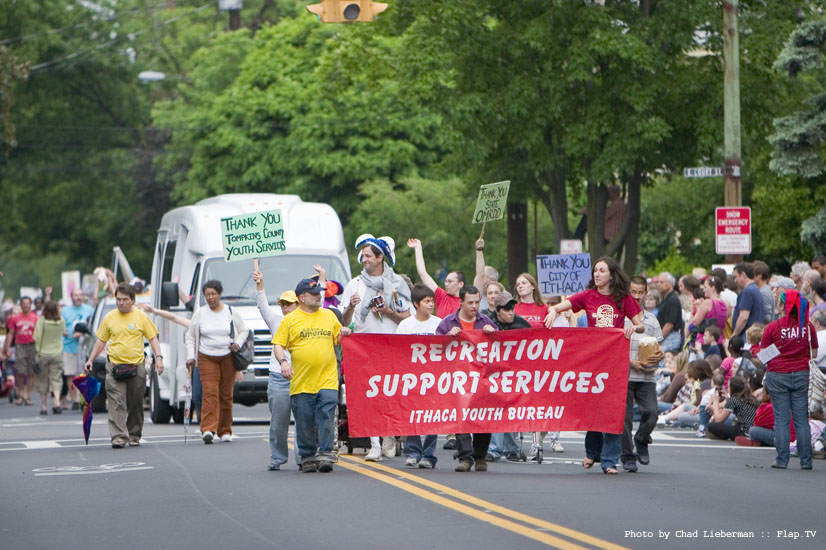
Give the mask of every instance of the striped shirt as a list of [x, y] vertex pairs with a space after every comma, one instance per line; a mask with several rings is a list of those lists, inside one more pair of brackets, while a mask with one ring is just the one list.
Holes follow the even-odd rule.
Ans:
[[[658, 342], [662, 342], [663, 338], [661, 328], [656, 316], [644, 309], [642, 322], [644, 329], [644, 334], [633, 333], [630, 342], [630, 360], [635, 361], [639, 361], [639, 340], [644, 335], [656, 338]], [[640, 382], [655, 382], [655, 370], [653, 369], [648, 372], [643, 373], [629, 367], [629, 381]], [[633, 323], [630, 320], [626, 318], [625, 322], [627, 327]]]
[[736, 418], [741, 433], [745, 435], [753, 425], [758, 406], [757, 405], [733, 396], [731, 396], [726, 400], [725, 408], [732, 411]]

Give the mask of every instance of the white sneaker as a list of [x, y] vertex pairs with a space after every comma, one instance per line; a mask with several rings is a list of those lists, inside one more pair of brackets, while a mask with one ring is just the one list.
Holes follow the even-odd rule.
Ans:
[[225, 434], [220, 438], [221, 442], [232, 442], [233, 440], [233, 436], [230, 434]]
[[551, 451], [553, 452], [560, 453], [564, 452], [564, 448], [560, 441], [558, 440], [554, 440], [551, 444]]
[[657, 425], [662, 426], [666, 425], [667, 423], [667, 419], [666, 415], [660, 415], [657, 420]]
[[365, 461], [377, 462], [382, 460], [382, 447], [372, 447], [368, 453], [365, 457]]
[[212, 432], [208, 431], [207, 431], [203, 433], [202, 440], [203, 440], [205, 444], [210, 444], [213, 442], [214, 436]]
[[397, 443], [395, 437], [382, 437], [382, 443], [381, 450], [383, 455], [388, 458], [394, 458], [396, 455], [396, 451]]
[[404, 463], [405, 468], [406, 467], [415, 468], [418, 466], [419, 461], [420, 460], [416, 458], [411, 456], [406, 459]]

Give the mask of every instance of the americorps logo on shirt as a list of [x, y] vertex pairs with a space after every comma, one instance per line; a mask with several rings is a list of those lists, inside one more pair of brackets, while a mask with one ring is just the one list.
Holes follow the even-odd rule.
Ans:
[[300, 339], [318, 339], [329, 338], [333, 335], [331, 331], [319, 328], [309, 328], [300, 330], [299, 335]]
[[128, 329], [130, 330], [134, 330], [136, 329], [136, 325], [133, 323], [129, 323], [128, 325]]

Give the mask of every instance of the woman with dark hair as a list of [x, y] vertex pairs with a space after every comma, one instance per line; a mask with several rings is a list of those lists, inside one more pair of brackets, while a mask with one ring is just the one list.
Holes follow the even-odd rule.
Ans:
[[[588, 284], [587, 289], [550, 308], [545, 320], [545, 326], [550, 329], [553, 325], [557, 315], [569, 310], [577, 312], [585, 309], [588, 327], [624, 329], [625, 336], [630, 339], [632, 332], [644, 333], [642, 321], [642, 311], [638, 303], [629, 293], [629, 279], [622, 271], [614, 259], [607, 257], [602, 257], [593, 265], [592, 278]], [[614, 475], [618, 473], [616, 466], [621, 454], [621, 445], [622, 433], [616, 434], [588, 431], [585, 438], [586, 456], [582, 461], [583, 468], [591, 468], [599, 457], [604, 474]], [[637, 450], [641, 464], [649, 463], [647, 443], [637, 442]], [[632, 325], [625, 326], [625, 317], [632, 320]], [[627, 368], [627, 357], [624, 366]], [[622, 413], [624, 419], [624, 408]]]
[[788, 468], [790, 437], [789, 423], [792, 416], [796, 430], [801, 469], [812, 470], [812, 451], [810, 427], [808, 421], [809, 359], [815, 357], [819, 345], [814, 329], [808, 318], [808, 302], [796, 290], [787, 290], [781, 297], [780, 303], [785, 315], [769, 324], [764, 331], [760, 347], [765, 350], [774, 344], [780, 354], [768, 361], [763, 383], [771, 395], [775, 416], [774, 435], [777, 458], [771, 467], [783, 469]]
[[[720, 439], [735, 440], [736, 437], [748, 434], [750, 429], [753, 425], [759, 403], [753, 395], [748, 381], [743, 376], [734, 376], [729, 381], [729, 398], [723, 399], [718, 393], [712, 394], [708, 409], [712, 416], [712, 421], [708, 424], [707, 431], [711, 435]], [[732, 413], [736, 418], [736, 422], [732, 423], [725, 422]]]
[[545, 304], [541, 294], [538, 288], [538, 284], [535, 278], [527, 273], [522, 273], [516, 278], [514, 292], [517, 302], [513, 312], [526, 320], [534, 328], [542, 328], [544, 319], [548, 313], [548, 308]]
[[49, 300], [44, 305], [43, 314], [37, 321], [34, 331], [35, 348], [37, 353], [37, 360], [40, 368], [34, 379], [34, 387], [41, 395], [41, 415], [47, 415], [47, 394], [51, 393], [53, 401], [52, 414], [61, 414], [60, 398], [63, 382], [63, 359], [62, 355], [63, 345], [63, 336], [67, 326], [61, 315], [59, 303]]
[[236, 370], [233, 364], [231, 353], [237, 351], [247, 341], [248, 330], [240, 314], [221, 303], [222, 285], [220, 281], [210, 280], [203, 284], [202, 292], [208, 307], [200, 307], [193, 315], [186, 335], [187, 353], [187, 367], [193, 369], [197, 361], [202, 387], [201, 422], [202, 440], [207, 444], [211, 443], [216, 435], [224, 442], [232, 442], [232, 417], [233, 391], [236, 378]]
[[720, 294], [723, 289], [723, 283], [718, 277], [710, 276], [703, 282], [702, 287], [704, 298], [694, 313], [689, 324], [689, 330], [696, 332], [698, 341], [702, 344], [713, 344], [710, 342], [704, 342], [702, 336], [706, 326], [715, 325], [719, 328], [720, 334], [717, 343], [722, 345], [724, 339], [723, 334], [726, 323], [728, 313], [726, 304], [720, 298]]

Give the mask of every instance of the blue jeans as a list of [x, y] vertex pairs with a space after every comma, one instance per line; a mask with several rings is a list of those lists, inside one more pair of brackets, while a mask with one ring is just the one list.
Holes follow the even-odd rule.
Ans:
[[774, 431], [775, 447], [777, 451], [777, 464], [782, 467], [787, 467], [790, 453], [790, 415], [793, 420], [798, 442], [797, 449], [799, 454], [801, 468], [811, 468], [812, 462], [812, 455], [811, 434], [808, 419], [808, 395], [809, 371], [807, 369], [788, 373], [767, 372], [764, 379], [764, 385], [770, 394], [773, 405], [775, 418]]
[[586, 457], [596, 461], [599, 457], [603, 471], [609, 468], [616, 468], [618, 460], [620, 459], [622, 448], [622, 434], [613, 434], [591, 431], [586, 432], [585, 443]]
[[671, 351], [680, 351], [682, 347], [682, 337], [680, 331], [672, 331], [669, 335], [665, 337], [661, 343], [661, 347], [664, 352]]
[[[270, 371], [267, 391], [268, 401], [268, 406], [271, 416], [269, 431], [270, 461], [269, 465], [273, 467], [286, 463], [288, 459], [288, 437], [291, 408], [291, 401], [289, 393], [289, 381], [283, 378], [280, 373]], [[296, 461], [298, 464], [298, 456], [296, 452]]]
[[196, 365], [193, 369], [192, 382], [192, 407], [200, 412], [201, 410], [203, 392], [202, 387], [199, 368]]
[[704, 430], [708, 425], [711, 420], [711, 413], [707, 411], [706, 406], [699, 406], [699, 427]]
[[504, 455], [520, 453], [521, 451], [521, 446], [519, 440], [518, 441], [519, 434], [515, 432], [511, 433], [496, 433], [491, 435], [491, 440], [488, 451], [493, 457], [497, 459]]
[[338, 397], [338, 390], [324, 389], [315, 394], [301, 393], [290, 396], [292, 412], [295, 420], [296, 442], [298, 451], [299, 463], [302, 464], [307, 461], [324, 460], [333, 460], [334, 429], [334, 418]]
[[435, 466], [437, 459], [434, 453], [437, 443], [437, 435], [425, 435], [423, 445], [421, 436], [417, 435], [412, 436], [407, 436], [404, 445], [404, 454], [408, 457], [412, 457], [420, 460], [423, 458], [430, 460]]
[[766, 446], [771, 447], [775, 445], [774, 436], [774, 432], [773, 430], [757, 426], [753, 426], [749, 429], [748, 436], [751, 440], [757, 441]]

